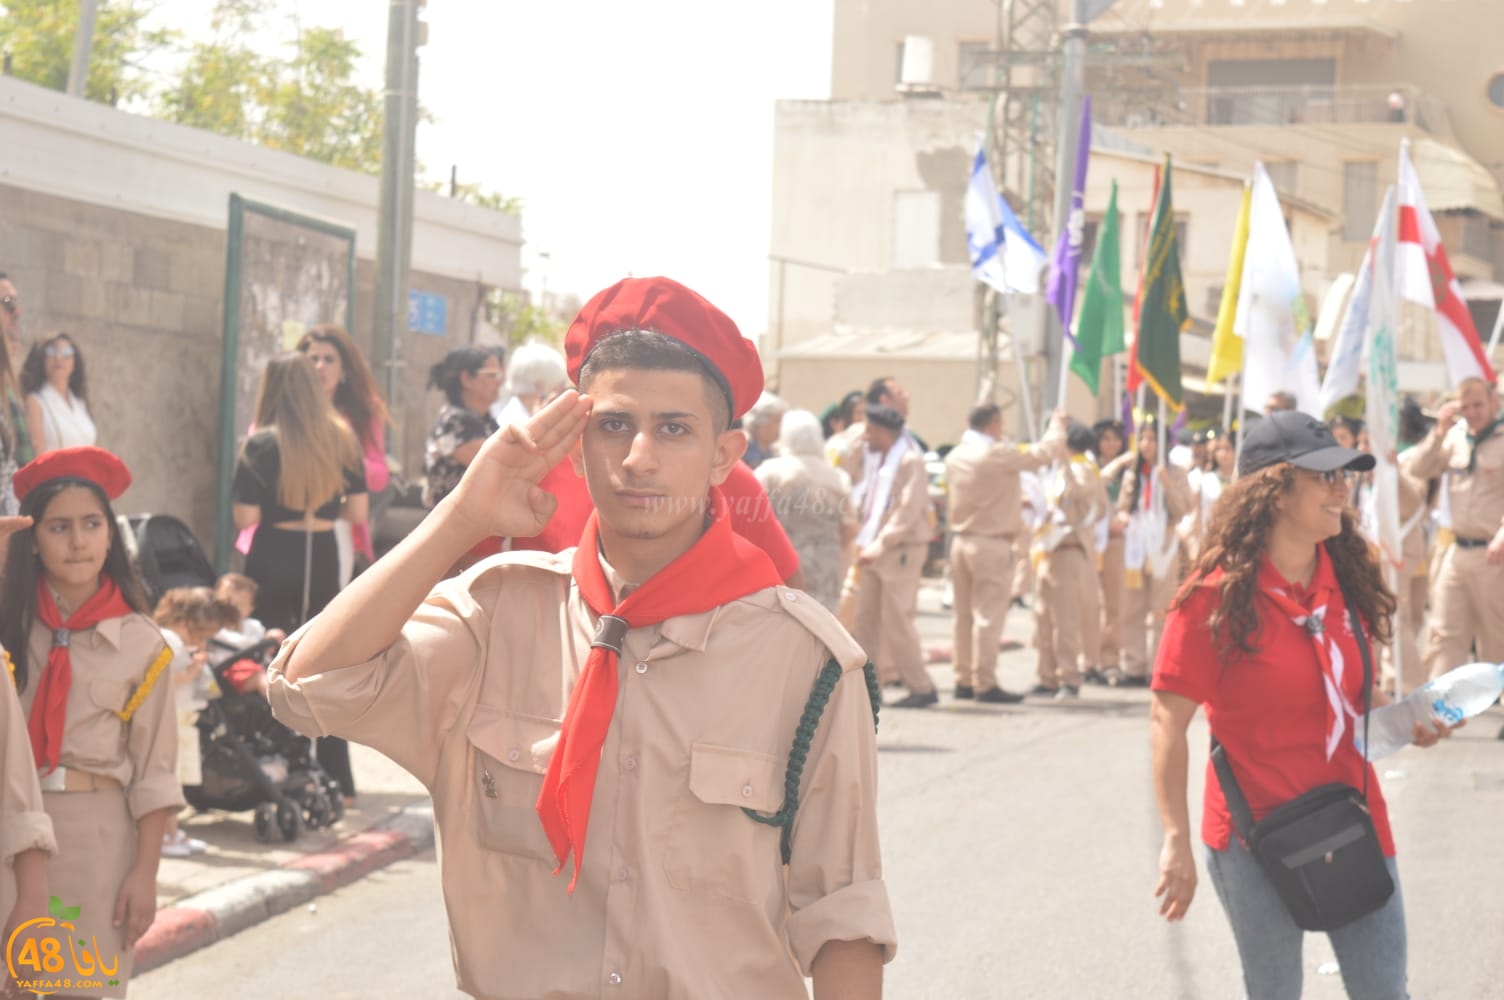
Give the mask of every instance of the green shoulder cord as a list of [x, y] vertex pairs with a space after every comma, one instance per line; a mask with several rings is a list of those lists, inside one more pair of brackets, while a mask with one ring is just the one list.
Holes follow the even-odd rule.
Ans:
[[[831, 659], [823, 668], [815, 683], [798, 724], [785, 773], [785, 798], [782, 806], [777, 812], [769, 814], [744, 807], [743, 811], [754, 821], [781, 828], [781, 851], [783, 864], [788, 864], [791, 856], [791, 834], [799, 799], [802, 774], [814, 735], [829, 699], [844, 672], [837, 660]], [[881, 702], [881, 696], [874, 665], [870, 661], [862, 668], [876, 728]]]

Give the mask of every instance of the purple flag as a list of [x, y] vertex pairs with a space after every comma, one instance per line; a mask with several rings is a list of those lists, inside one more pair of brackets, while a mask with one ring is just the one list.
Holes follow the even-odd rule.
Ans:
[[1055, 308], [1061, 320], [1065, 334], [1074, 347], [1075, 340], [1071, 327], [1078, 284], [1078, 274], [1083, 248], [1084, 210], [1084, 187], [1089, 156], [1091, 134], [1090, 99], [1089, 95], [1083, 101], [1079, 143], [1069, 212], [1065, 228], [1059, 235], [1050, 263], [1046, 298]]

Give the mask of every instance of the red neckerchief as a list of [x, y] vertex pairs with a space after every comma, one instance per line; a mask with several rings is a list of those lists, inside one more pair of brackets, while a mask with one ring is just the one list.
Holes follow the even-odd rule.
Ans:
[[45, 581], [39, 581], [37, 591], [37, 619], [52, 632], [52, 642], [28, 719], [28, 728], [34, 760], [39, 770], [44, 767], [49, 773], [58, 766], [66, 720], [66, 711], [72, 676], [70, 638], [73, 633], [91, 627], [104, 620], [133, 613], [116, 584], [108, 575], [101, 575], [99, 590], [65, 621]]
[[573, 577], [586, 604], [599, 618], [588, 659], [571, 695], [536, 808], [558, 861], [557, 875], [573, 850], [575, 866], [569, 890], [572, 894], [579, 876], [592, 797], [602, 750], [617, 702], [618, 659], [627, 630], [658, 623], [674, 617], [703, 613], [780, 582], [772, 562], [764, 552], [733, 532], [726, 502], [719, 489], [711, 489], [713, 517], [707, 530], [691, 548], [617, 603], [600, 563], [598, 544], [598, 514], [592, 511], [573, 559]]
[[1330, 762], [1346, 729], [1347, 720], [1358, 716], [1342, 690], [1346, 664], [1334, 632], [1344, 626], [1346, 607], [1326, 550], [1324, 545], [1317, 547], [1317, 564], [1310, 585], [1303, 587], [1289, 582], [1266, 560], [1259, 577], [1260, 591], [1311, 638], [1322, 676], [1327, 705], [1326, 759]]
[[1138, 469], [1138, 477], [1142, 484], [1141, 493], [1141, 506], [1144, 511], [1152, 510], [1152, 499], [1154, 479], [1152, 463], [1141, 463]]

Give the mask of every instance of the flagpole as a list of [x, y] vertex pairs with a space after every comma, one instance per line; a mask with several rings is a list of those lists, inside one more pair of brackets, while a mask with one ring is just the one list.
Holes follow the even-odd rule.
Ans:
[[1069, 338], [1065, 337], [1062, 344], [1061, 363], [1057, 394], [1055, 398], [1059, 409], [1064, 410], [1068, 409], [1067, 404], [1067, 382], [1074, 351]]
[[1231, 430], [1231, 424], [1234, 393], [1233, 376], [1229, 374], [1222, 380], [1224, 388], [1224, 398], [1222, 428], [1224, 433]]
[[1019, 404], [1022, 410], [1029, 441], [1035, 441], [1039, 439], [1032, 403], [1032, 395], [1021, 349], [1018, 338], [1017, 323], [1018, 315], [1013, 302], [1009, 301], [1009, 314], [1010, 318], [1009, 337], [1019, 381]]
[[1504, 330], [1504, 299], [1501, 299], [1495, 323], [1487, 347], [1486, 357], [1492, 366], [1494, 351]]

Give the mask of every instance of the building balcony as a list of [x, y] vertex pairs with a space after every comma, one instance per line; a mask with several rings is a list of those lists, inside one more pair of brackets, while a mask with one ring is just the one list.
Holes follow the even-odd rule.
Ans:
[[1317, 85], [1242, 87], [1167, 87], [1157, 94], [1126, 91], [1093, 96], [1093, 116], [1101, 124], [1130, 128], [1164, 126], [1219, 127], [1317, 125], [1401, 125], [1444, 136], [1449, 131], [1444, 106], [1414, 87], [1397, 83], [1393, 85], [1337, 86]]

